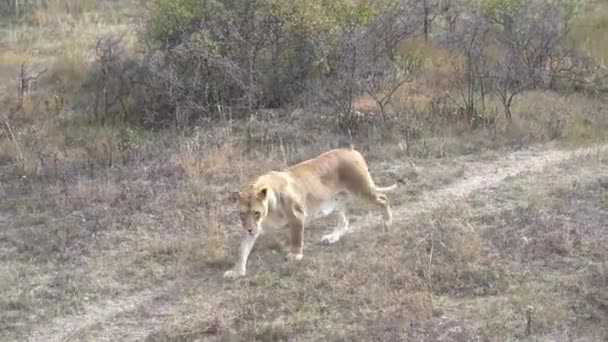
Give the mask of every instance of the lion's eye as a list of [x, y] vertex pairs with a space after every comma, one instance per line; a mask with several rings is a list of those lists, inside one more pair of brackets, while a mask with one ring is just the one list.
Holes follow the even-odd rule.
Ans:
[[254, 214], [256, 219], [260, 219], [261, 215], [260, 211], [255, 211]]

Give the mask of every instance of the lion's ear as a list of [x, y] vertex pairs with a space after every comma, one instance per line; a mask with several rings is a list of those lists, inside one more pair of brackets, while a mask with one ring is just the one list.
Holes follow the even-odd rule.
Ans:
[[267, 188], [263, 188], [258, 192], [257, 196], [260, 200], [264, 200], [266, 198], [267, 194]]

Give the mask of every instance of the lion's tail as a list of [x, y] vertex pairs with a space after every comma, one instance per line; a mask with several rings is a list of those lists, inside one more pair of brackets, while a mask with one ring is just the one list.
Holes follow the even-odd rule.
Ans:
[[397, 188], [397, 184], [396, 183], [394, 184], [389, 186], [383, 187], [375, 187], [376, 191], [381, 192], [386, 192], [391, 191]]

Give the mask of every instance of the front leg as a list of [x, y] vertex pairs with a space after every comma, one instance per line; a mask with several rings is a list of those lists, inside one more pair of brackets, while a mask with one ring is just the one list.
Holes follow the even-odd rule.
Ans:
[[290, 253], [286, 255], [287, 260], [301, 260], [303, 257], [303, 237], [304, 223], [302, 219], [297, 219], [290, 223], [289, 227], [291, 231], [291, 248]]
[[224, 278], [234, 278], [246, 275], [246, 266], [249, 255], [258, 237], [261, 233], [255, 235], [247, 234], [241, 242], [239, 250], [238, 257], [237, 261], [233, 269], [229, 270], [224, 273]]

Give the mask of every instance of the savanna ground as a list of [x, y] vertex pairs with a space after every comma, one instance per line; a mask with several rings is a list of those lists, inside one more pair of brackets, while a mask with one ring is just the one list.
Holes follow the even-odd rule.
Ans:
[[[60, 0], [57, 6], [38, 10], [20, 21], [3, 23], [0, 41], [0, 92], [6, 109], [14, 102], [17, 74], [23, 62], [46, 71], [32, 89], [18, 114], [5, 123], [0, 140], [0, 341], [226, 341], [239, 340], [482, 341], [526, 340], [559, 341], [604, 341], [608, 339], [608, 151], [608, 100], [603, 96], [543, 91], [524, 92], [513, 104], [513, 122], [497, 121], [493, 126], [472, 130], [455, 123], [420, 128], [410, 144], [373, 127], [363, 136], [340, 135], [327, 129], [330, 123], [306, 109], [297, 109], [277, 119], [275, 112], [262, 112], [247, 124], [227, 120], [204, 122], [192, 129], [149, 131], [136, 126], [101, 124], [79, 111], [78, 97], [100, 32], [130, 32], [138, 21], [138, 9], [113, 2], [86, 2], [66, 12]], [[261, 172], [284, 167], [340, 145], [351, 139], [368, 160], [377, 184], [399, 183], [399, 189], [389, 195], [395, 215], [395, 225], [384, 231], [378, 212], [357, 206], [350, 213], [352, 231], [332, 246], [321, 245], [319, 238], [333, 226], [332, 218], [312, 224], [305, 232], [305, 258], [297, 264], [285, 263], [288, 232], [269, 232], [260, 239], [250, 258], [247, 277], [233, 281], [222, 279], [223, 272], [232, 266], [242, 231], [228, 194]], [[590, 37], [590, 53], [605, 54], [605, 35], [592, 33], [607, 27], [608, 4], [599, 4], [580, 30]], [[444, 73], [436, 59], [428, 62], [427, 80], [399, 91], [397, 98], [423, 101], [425, 91]], [[432, 60], [442, 54], [425, 46]], [[371, 107], [363, 96], [356, 106]]]

